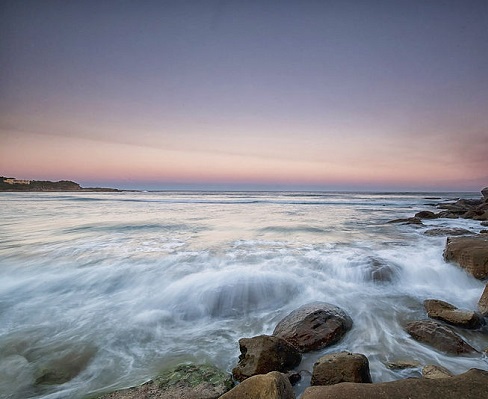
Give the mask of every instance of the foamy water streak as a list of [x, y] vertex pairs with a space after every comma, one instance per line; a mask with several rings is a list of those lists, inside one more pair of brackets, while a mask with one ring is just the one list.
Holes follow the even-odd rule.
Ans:
[[[354, 327], [338, 345], [305, 355], [300, 368], [310, 370], [320, 355], [341, 350], [361, 352], [369, 358], [374, 382], [393, 380], [418, 373], [420, 369], [392, 371], [385, 364], [397, 360], [412, 360], [443, 365], [458, 374], [472, 367], [488, 369], [485, 356], [450, 357], [412, 340], [401, 328], [407, 321], [425, 317], [422, 302], [429, 297], [444, 300], [463, 308], [474, 309], [484, 285], [441, 259], [445, 238], [423, 236], [428, 227], [462, 227], [479, 232], [479, 221], [439, 219], [426, 222], [429, 226], [419, 228], [385, 223], [393, 218], [404, 217], [459, 194], [445, 194], [436, 200], [425, 199], [430, 194], [236, 193], [88, 193], [70, 194], [48, 193], [0, 194], [0, 398], [80, 398], [89, 393], [133, 385], [145, 381], [163, 367], [185, 361], [209, 362], [229, 371], [237, 363], [239, 338], [271, 333], [280, 319], [304, 303], [319, 300], [340, 306], [352, 316]], [[69, 382], [50, 386], [34, 384], [40, 369], [55, 365], [69, 369], [74, 362], [78, 366]], [[480, 351], [488, 346], [486, 333], [456, 330]], [[298, 394], [307, 386], [307, 378], [296, 389]]]

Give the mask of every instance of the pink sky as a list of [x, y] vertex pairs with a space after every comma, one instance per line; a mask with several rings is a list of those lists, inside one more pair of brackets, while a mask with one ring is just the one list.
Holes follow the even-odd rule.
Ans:
[[7, 6], [1, 23], [4, 40], [0, 49], [5, 65], [0, 72], [3, 89], [0, 98], [0, 175], [29, 179], [74, 180], [85, 186], [99, 184], [143, 188], [218, 185], [324, 189], [459, 190], [477, 190], [488, 185], [488, 6], [478, 2], [474, 8], [454, 3], [444, 7], [413, 1], [399, 6], [326, 5], [273, 2], [260, 6], [244, 2], [226, 6], [212, 2], [193, 3], [186, 7], [113, 3], [97, 6], [93, 3], [58, 5], [33, 2], [28, 8], [14, 3]]

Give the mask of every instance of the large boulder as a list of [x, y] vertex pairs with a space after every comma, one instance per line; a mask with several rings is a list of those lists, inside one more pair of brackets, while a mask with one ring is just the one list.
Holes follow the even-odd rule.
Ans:
[[292, 387], [287, 378], [277, 371], [274, 371], [267, 374], [254, 376], [247, 379], [228, 392], [221, 396], [220, 399], [295, 399], [295, 395]]
[[348, 314], [338, 307], [324, 302], [314, 302], [303, 306], [293, 311], [287, 316], [279, 322], [274, 331], [273, 335], [284, 339], [297, 348], [301, 352], [307, 352], [323, 348], [338, 342], [352, 326], [352, 321]]
[[346, 383], [338, 384], [330, 386], [315, 386], [307, 388], [301, 397], [303, 399], [349, 399], [353, 398], [364, 399], [453, 399], [479, 399], [486, 396], [488, 384], [488, 371], [472, 369], [463, 374], [449, 378], [439, 379], [415, 378], [399, 380], [391, 382], [368, 384]]
[[486, 279], [488, 276], [488, 238], [485, 234], [473, 237], [449, 237], [447, 240], [444, 252], [444, 259], [447, 261], [452, 261], [457, 263], [476, 278], [479, 279]]
[[241, 353], [238, 364], [232, 371], [234, 378], [240, 382], [252, 376], [260, 374], [265, 374], [274, 371], [287, 372], [300, 364], [301, 360], [301, 355], [296, 348], [282, 338], [275, 336], [260, 335], [252, 338], [243, 338], [239, 340], [239, 344]]
[[326, 355], [320, 358], [314, 365], [311, 381], [311, 385], [331, 385], [343, 382], [372, 383], [369, 367], [369, 361], [365, 355], [357, 353], [341, 352]]
[[484, 323], [483, 319], [477, 312], [466, 310], [461, 310], [450, 304], [440, 300], [430, 299], [424, 301], [424, 306], [429, 317], [443, 321], [449, 324], [464, 328], [473, 329], [480, 328]]
[[448, 327], [432, 320], [412, 321], [406, 325], [406, 330], [415, 340], [429, 345], [443, 352], [454, 354], [463, 354], [476, 353], [477, 351], [461, 338], [461, 337]]
[[220, 397], [234, 386], [231, 375], [209, 365], [182, 364], [176, 367], [165, 370], [153, 380], [139, 386], [112, 392], [108, 394], [100, 396], [96, 399], [139, 399], [143, 398], [158, 399], [216, 399]]
[[480, 311], [483, 316], [488, 317], [488, 285], [487, 283], [478, 303], [478, 307]]

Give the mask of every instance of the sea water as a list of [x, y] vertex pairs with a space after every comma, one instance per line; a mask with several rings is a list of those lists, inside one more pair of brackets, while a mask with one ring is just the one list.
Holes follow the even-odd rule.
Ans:
[[[425, 220], [423, 226], [387, 223], [392, 219], [412, 216], [419, 210], [435, 210], [435, 204], [458, 198], [479, 198], [479, 194], [468, 193], [420, 194], [405, 193], [175, 192], [147, 192], [95, 193], [0, 193], [0, 398], [77, 398], [143, 383], [165, 367], [185, 362], [209, 363], [229, 372], [238, 362], [240, 338], [272, 333], [277, 323], [291, 311], [311, 301], [324, 301], [343, 308], [352, 318], [355, 325], [337, 345], [304, 355], [301, 366], [303, 381], [294, 388], [298, 396], [307, 387], [314, 362], [323, 354], [345, 350], [367, 355], [374, 383], [419, 375], [420, 368], [397, 370], [388, 367], [389, 362], [404, 361], [443, 365], [456, 374], [473, 367], [488, 369], [486, 355], [450, 356], [412, 340], [403, 328], [408, 321], [426, 318], [422, 303], [429, 298], [445, 300], [458, 307], [475, 310], [484, 285], [441, 257], [446, 238], [425, 236], [423, 232], [432, 227], [463, 227], [475, 233], [482, 229], [478, 221], [458, 219]], [[455, 330], [480, 351], [488, 347], [487, 331]], [[41, 384], [45, 370], [67, 370], [68, 375], [52, 385]]]

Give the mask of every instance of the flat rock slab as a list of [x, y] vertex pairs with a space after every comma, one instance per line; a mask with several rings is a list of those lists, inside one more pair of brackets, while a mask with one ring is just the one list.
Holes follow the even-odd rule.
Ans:
[[357, 353], [342, 352], [322, 356], [314, 365], [311, 381], [311, 385], [331, 385], [344, 382], [367, 383], [372, 383], [369, 367], [369, 361], [365, 355]]
[[447, 240], [444, 252], [444, 260], [455, 262], [471, 274], [478, 279], [484, 279], [488, 278], [488, 238], [485, 234], [472, 237], [449, 237]]
[[460, 228], [434, 228], [428, 230], [424, 232], [425, 235], [430, 236], [457, 236], [470, 235], [474, 234], [474, 233], [466, 229]]
[[463, 374], [449, 378], [437, 379], [429, 379], [425, 378], [417, 379], [408, 379], [390, 382], [373, 384], [345, 383], [329, 386], [316, 386], [307, 388], [301, 398], [306, 399], [412, 399], [479, 399], [488, 397], [488, 371], [484, 371], [476, 369], [472, 369]]
[[484, 322], [482, 317], [477, 313], [473, 311], [459, 309], [448, 303], [440, 300], [430, 299], [424, 301], [424, 306], [429, 317], [443, 321], [449, 324], [464, 328], [473, 329], [480, 328]]
[[236, 380], [241, 381], [255, 375], [268, 373], [272, 371], [287, 372], [300, 364], [302, 356], [296, 348], [282, 338], [274, 336], [261, 335], [250, 338], [243, 338], [239, 340], [239, 344], [241, 353], [238, 365], [233, 369], [232, 374]]
[[295, 395], [291, 384], [285, 376], [278, 372], [274, 371], [267, 374], [257, 375], [247, 379], [225, 394], [219, 398], [221, 399], [295, 399]]
[[234, 384], [230, 375], [210, 365], [203, 365], [185, 364], [164, 371], [156, 378], [140, 386], [134, 387], [113, 392], [97, 397], [97, 399], [217, 399], [232, 388]]
[[338, 307], [324, 302], [315, 302], [303, 306], [292, 312], [278, 323], [273, 333], [273, 335], [284, 339], [294, 346], [301, 352], [307, 352], [323, 348], [338, 342], [352, 326], [352, 321], [348, 314]]
[[462, 354], [477, 353], [476, 349], [472, 347], [450, 328], [438, 322], [430, 320], [421, 320], [408, 323], [405, 329], [415, 340], [429, 345], [443, 352], [454, 354]]
[[453, 375], [449, 370], [441, 366], [435, 365], [428, 365], [422, 368], [422, 376], [425, 378], [431, 379], [448, 378], [452, 377]]

